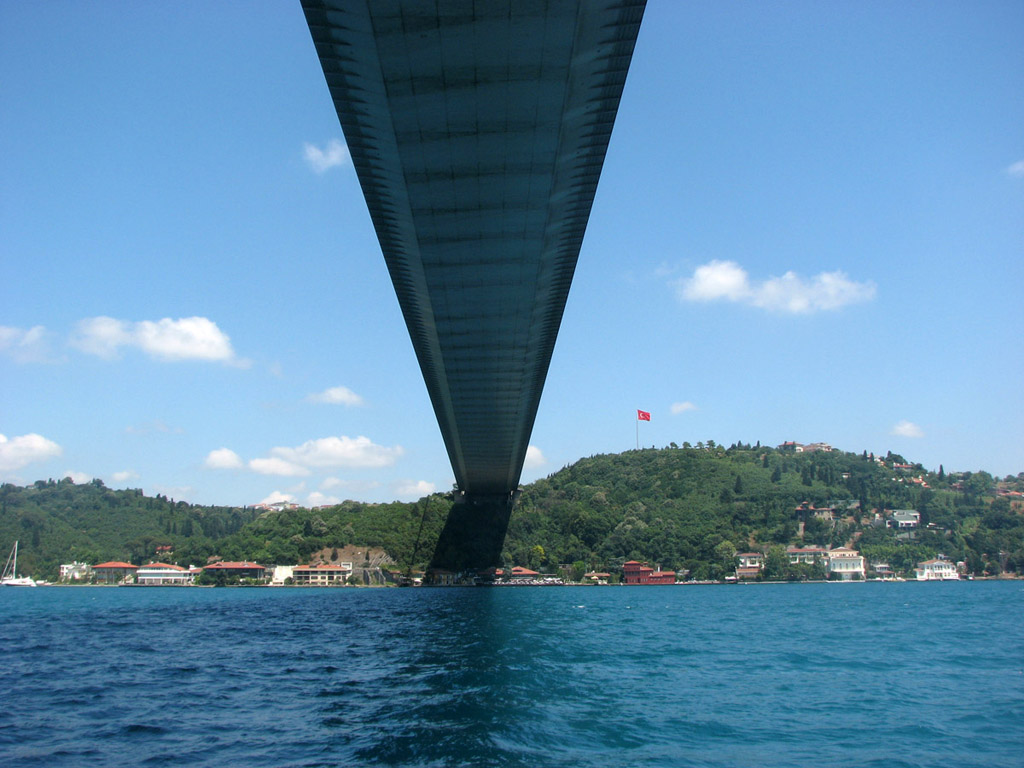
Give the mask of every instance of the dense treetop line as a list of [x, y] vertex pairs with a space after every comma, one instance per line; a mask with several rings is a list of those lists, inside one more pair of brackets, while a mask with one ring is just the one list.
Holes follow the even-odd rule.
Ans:
[[[1024, 473], [998, 480], [985, 472], [930, 472], [891, 453], [884, 457], [835, 451], [799, 453], [743, 443], [726, 448], [712, 442], [587, 457], [525, 488], [511, 521], [502, 559], [546, 572], [568, 563], [578, 572], [594, 569], [615, 572], [627, 558], [646, 561], [699, 578], [721, 578], [735, 566], [734, 553], [755, 550], [775, 555], [787, 545], [854, 546], [870, 561], [886, 561], [898, 572], [909, 572], [917, 562], [940, 554], [966, 562], [969, 572], [980, 574], [1024, 571]], [[210, 507], [144, 495], [138, 490], [111, 490], [98, 481], [77, 485], [68, 479], [25, 486], [0, 485], [0, 546], [21, 540], [19, 571], [54, 580], [60, 562], [126, 560], [139, 564], [156, 558], [158, 547], [170, 547], [172, 554], [160, 557], [184, 565], [204, 565], [212, 558], [290, 564], [305, 562], [317, 550], [351, 544], [385, 549], [400, 567], [423, 567], [429, 559], [451, 504], [451, 494], [435, 494], [413, 503], [368, 504], [350, 501], [326, 508], [268, 511], [252, 508]], [[885, 510], [914, 509], [921, 513], [921, 527], [910, 536], [884, 526]], [[837, 511], [835, 521], [807, 511], [831, 507]]]

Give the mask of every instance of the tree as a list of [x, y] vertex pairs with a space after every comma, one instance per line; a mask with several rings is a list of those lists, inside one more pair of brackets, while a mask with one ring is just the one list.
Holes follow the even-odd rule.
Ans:
[[765, 557], [765, 564], [763, 573], [765, 579], [774, 580], [780, 580], [786, 577], [789, 561], [785, 548], [781, 545], [774, 545], [769, 547]]
[[540, 569], [545, 561], [546, 555], [544, 547], [538, 544], [532, 547], [529, 552], [529, 567], [534, 570]]
[[736, 549], [734, 544], [728, 540], [724, 540], [715, 547], [715, 552], [716, 564], [720, 571], [722, 576], [729, 575], [735, 572], [736, 566]]

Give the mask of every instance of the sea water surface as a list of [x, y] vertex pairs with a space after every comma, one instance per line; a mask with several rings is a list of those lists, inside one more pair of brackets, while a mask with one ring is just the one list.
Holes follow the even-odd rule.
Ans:
[[350, 766], [494, 766], [610, 768], [638, 766], [1024, 766], [1024, 583], [1020, 582], [964, 582], [635, 587], [411, 589], [8, 588], [0, 591], [0, 766]]

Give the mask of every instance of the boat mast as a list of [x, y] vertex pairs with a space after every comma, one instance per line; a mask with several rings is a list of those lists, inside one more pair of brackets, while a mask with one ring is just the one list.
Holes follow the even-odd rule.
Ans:
[[[16, 541], [5, 565], [2, 575], [3, 579], [14, 576], [16, 571], [17, 561], [17, 557], [18, 541]], [[13, 561], [13, 570], [12, 567], [12, 559]]]

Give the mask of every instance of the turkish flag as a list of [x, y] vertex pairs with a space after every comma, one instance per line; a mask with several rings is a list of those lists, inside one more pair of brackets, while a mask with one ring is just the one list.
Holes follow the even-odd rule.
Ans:
[[650, 421], [651, 417], [650, 413], [642, 410], [637, 410], [637, 419], [644, 421]]

